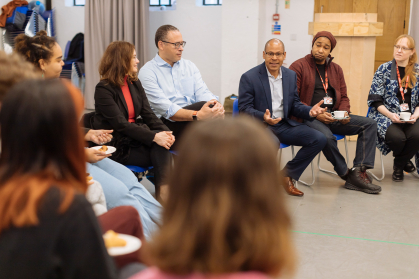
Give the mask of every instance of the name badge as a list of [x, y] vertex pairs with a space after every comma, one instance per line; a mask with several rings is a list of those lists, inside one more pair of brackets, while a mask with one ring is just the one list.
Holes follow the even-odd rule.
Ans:
[[333, 98], [331, 97], [324, 97], [324, 104], [327, 105], [333, 105]]
[[407, 103], [404, 103], [400, 104], [400, 110], [403, 111], [408, 111], [409, 109], [409, 107]]

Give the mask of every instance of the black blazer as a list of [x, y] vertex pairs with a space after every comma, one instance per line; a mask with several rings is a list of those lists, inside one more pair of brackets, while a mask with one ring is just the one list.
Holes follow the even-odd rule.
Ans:
[[96, 85], [94, 98], [95, 100], [95, 113], [92, 125], [94, 129], [113, 129], [113, 139], [110, 144], [114, 146], [118, 149], [123, 145], [131, 147], [143, 144], [148, 146], [152, 145], [155, 134], [161, 131], [170, 131], [166, 125], [155, 115], [150, 106], [140, 81], [128, 82], [129, 89], [131, 94], [135, 112], [136, 123], [130, 123], [128, 120], [128, 109], [121, 87], [112, 85], [105, 81], [101, 81]]
[[[262, 121], [266, 109], [270, 110], [272, 116], [272, 100], [268, 74], [266, 68], [264, 61], [262, 64], [255, 67], [242, 75], [239, 86], [239, 96], [238, 103], [239, 111], [246, 113]], [[311, 107], [304, 105], [299, 98], [297, 88], [297, 78], [295, 72], [284, 67], [281, 67], [282, 75], [284, 119], [292, 126], [302, 125], [300, 123], [290, 118], [294, 116], [305, 119], [311, 119], [309, 114]]]

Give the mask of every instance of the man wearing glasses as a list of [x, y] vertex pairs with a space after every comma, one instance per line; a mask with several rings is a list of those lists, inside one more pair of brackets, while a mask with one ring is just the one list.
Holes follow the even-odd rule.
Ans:
[[292, 179], [298, 180], [305, 169], [319, 152], [323, 149], [326, 144], [326, 139], [323, 134], [305, 125], [289, 118], [293, 116], [305, 119], [311, 119], [324, 112], [325, 109], [319, 107], [323, 102], [323, 99], [312, 107], [302, 104], [299, 99], [296, 84], [297, 80], [296, 75], [293, 71], [281, 66], [286, 56], [284, 44], [279, 39], [272, 39], [266, 43], [263, 55], [265, 62], [260, 65], [255, 67], [242, 75], [239, 87], [239, 111], [250, 115], [266, 123], [269, 130], [273, 132], [280, 142], [289, 145], [302, 146], [295, 157], [287, 163], [283, 170], [284, 174], [284, 180], [282, 184], [288, 194], [296, 196], [303, 196], [304, 193], [297, 189], [294, 185]]
[[[290, 69], [296, 72], [299, 96], [302, 102], [308, 105], [314, 104], [320, 100], [324, 100], [324, 107], [329, 109], [315, 118], [303, 120], [305, 124], [323, 133], [327, 139], [327, 144], [323, 150], [323, 153], [328, 161], [332, 163], [336, 172], [342, 179], [346, 181], [344, 187], [351, 190], [356, 190], [371, 194], [376, 194], [381, 191], [381, 187], [373, 184], [365, 171], [374, 167], [376, 145], [377, 129], [377, 123], [372, 119], [361, 116], [350, 114], [350, 105], [345, 81], [343, 72], [340, 66], [332, 62], [333, 59], [330, 54], [336, 45], [336, 39], [330, 32], [324, 31], [320, 31], [313, 37], [311, 53], [291, 64]], [[339, 151], [336, 138], [333, 134], [346, 135], [358, 135], [356, 153], [352, 169], [348, 169], [345, 159]], [[338, 118], [337, 111], [341, 111], [343, 115]], [[330, 112], [335, 112], [333, 116]]]
[[204, 82], [198, 69], [195, 64], [188, 60], [182, 59], [182, 53], [186, 44], [177, 28], [170, 25], [163, 25], [156, 30], [155, 38], [155, 42], [158, 52], [155, 58], [145, 64], [141, 69], [138, 76], [141, 82], [154, 113], [161, 118], [165, 125], [172, 130], [177, 142], [186, 126], [192, 121], [209, 119], [212, 118], [224, 117], [224, 108], [218, 101], [218, 97], [213, 94], [208, 88]]

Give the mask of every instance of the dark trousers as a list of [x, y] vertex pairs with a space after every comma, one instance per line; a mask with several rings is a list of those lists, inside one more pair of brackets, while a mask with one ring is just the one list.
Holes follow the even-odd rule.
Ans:
[[158, 188], [165, 183], [167, 183], [166, 180], [171, 160], [171, 154], [168, 150], [161, 146], [156, 143], [154, 143], [149, 147], [145, 145], [141, 145], [135, 148], [133, 147], [130, 148], [130, 153], [127, 159], [126, 159], [118, 163], [126, 165], [133, 165], [142, 167], [146, 167], [153, 166], [154, 176], [154, 180], [157, 192]]
[[347, 173], [347, 165], [344, 158], [337, 147], [337, 142], [336, 137], [332, 134], [347, 135], [358, 135], [355, 159], [354, 158], [353, 165], [355, 167], [366, 166], [366, 168], [374, 168], [376, 145], [377, 129], [377, 125], [376, 121], [362, 116], [350, 115], [350, 122], [344, 125], [337, 121], [330, 124], [325, 124], [317, 120], [305, 120], [305, 123], [309, 126], [319, 131], [325, 135], [327, 139], [327, 144], [323, 150], [323, 153], [327, 160], [332, 163], [337, 174], [341, 176]]
[[[175, 121], [175, 122], [168, 120], [165, 118], [161, 117], [161, 119], [166, 126], [172, 131], [173, 131], [173, 135], [175, 136], [175, 142], [172, 146], [172, 149], [176, 149], [176, 146], [180, 139], [184, 131], [192, 121]], [[202, 101], [203, 102], [199, 102], [183, 107], [183, 109], [195, 111], [199, 111], [206, 102]]]
[[285, 175], [293, 179], [298, 180], [303, 172], [318, 153], [323, 149], [326, 144], [326, 139], [323, 134], [303, 124], [295, 126], [290, 125], [286, 120], [282, 120], [277, 124], [273, 126], [267, 126], [277, 137], [281, 143], [289, 145], [302, 146], [293, 159], [287, 163], [284, 169]]
[[414, 124], [404, 123], [394, 123], [389, 126], [385, 136], [385, 142], [393, 152], [394, 160], [394, 167], [399, 169], [403, 169], [408, 161], [418, 152], [419, 148], [419, 123], [417, 120]]

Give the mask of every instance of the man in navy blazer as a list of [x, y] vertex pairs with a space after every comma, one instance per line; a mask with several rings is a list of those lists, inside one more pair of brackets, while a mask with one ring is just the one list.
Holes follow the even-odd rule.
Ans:
[[296, 196], [303, 196], [304, 193], [297, 189], [294, 185], [292, 179], [298, 181], [302, 173], [314, 158], [325, 146], [327, 142], [326, 137], [320, 132], [311, 128], [304, 124], [291, 119], [291, 116], [309, 120], [326, 110], [320, 107], [324, 100], [312, 107], [301, 104], [298, 94], [297, 87], [297, 78], [295, 72], [281, 66], [286, 56], [284, 44], [279, 39], [271, 39], [266, 43], [263, 55], [265, 62], [260, 65], [255, 67], [242, 75], [239, 87], [239, 99], [238, 104], [240, 112], [248, 114], [266, 123], [271, 131], [276, 135], [280, 142], [289, 145], [302, 146], [295, 158], [288, 162], [284, 168], [284, 177], [283, 186], [288, 194]]

